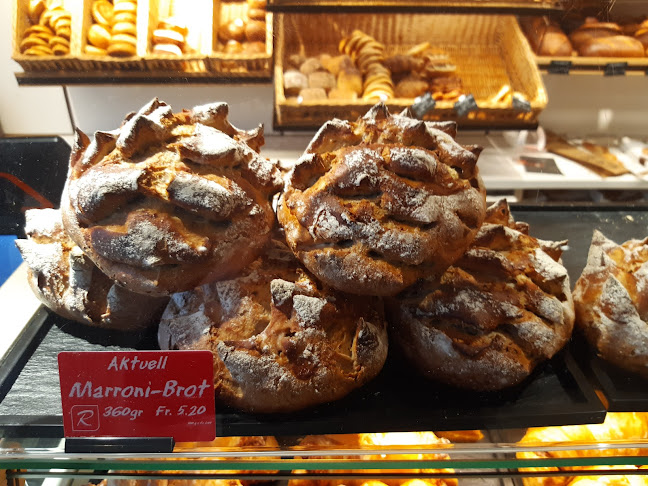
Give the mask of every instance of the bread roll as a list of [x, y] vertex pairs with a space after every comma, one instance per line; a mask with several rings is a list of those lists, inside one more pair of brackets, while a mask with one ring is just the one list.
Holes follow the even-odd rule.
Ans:
[[648, 299], [644, 290], [648, 287], [648, 238], [643, 240], [630, 240], [620, 245], [609, 239], [597, 230], [593, 235], [586, 266], [575, 285], [574, 294], [577, 327], [582, 330], [590, 344], [602, 358], [622, 368], [648, 378]]
[[278, 208], [278, 219], [285, 230], [288, 243], [305, 266], [327, 285], [346, 292], [368, 295], [394, 295], [425, 275], [439, 275], [464, 252], [481, 224], [485, 211], [484, 190], [476, 165], [480, 148], [460, 146], [443, 128], [454, 135], [455, 124], [437, 124], [391, 114], [382, 103], [375, 106], [363, 117], [352, 123], [335, 119], [323, 125], [291, 172]]
[[617, 35], [602, 38], [592, 39], [581, 44], [578, 51], [581, 56], [596, 57], [644, 57], [644, 46], [640, 41], [632, 37]]
[[131, 292], [118, 285], [103, 274], [70, 238], [64, 232], [59, 209], [33, 209], [26, 212], [25, 240], [17, 240], [16, 243], [29, 269], [28, 278], [30, 286], [39, 299], [50, 309], [61, 316], [90, 326], [123, 331], [132, 331], [141, 330], [157, 323], [168, 301], [167, 297], [152, 297]]
[[174, 114], [166, 103], [154, 99], [136, 113], [129, 115], [119, 129], [108, 132], [97, 131], [92, 141], [79, 130], [71, 158], [70, 174], [62, 200], [63, 219], [66, 230], [72, 238], [104, 273], [132, 291], [162, 295], [190, 289], [207, 282], [232, 275], [254, 259], [269, 236], [275, 219], [269, 201], [273, 192], [280, 188], [281, 177], [277, 167], [256, 152], [263, 143], [262, 127], [248, 132], [236, 129], [227, 121], [228, 107], [226, 103], [213, 103]]
[[569, 39], [556, 22], [550, 20], [545, 17], [534, 17], [523, 23], [523, 27], [532, 49], [537, 55], [544, 56], [571, 56], [573, 48]]
[[161, 321], [159, 331], [160, 349], [208, 349], [214, 353], [215, 391], [218, 402], [253, 412], [271, 413], [292, 411], [338, 399], [375, 377], [382, 367], [387, 355], [387, 335], [381, 301], [377, 298], [359, 298], [327, 289], [311, 278], [283, 243], [275, 240], [265, 253], [236, 278], [203, 286], [192, 291], [173, 295]]

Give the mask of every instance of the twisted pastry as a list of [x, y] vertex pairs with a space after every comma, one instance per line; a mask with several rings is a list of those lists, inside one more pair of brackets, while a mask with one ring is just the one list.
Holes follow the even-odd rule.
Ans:
[[394, 295], [424, 276], [439, 275], [463, 253], [481, 225], [485, 211], [485, 193], [476, 165], [480, 148], [462, 147], [453, 140], [456, 126], [452, 123], [435, 123], [419, 121], [402, 115], [391, 116], [384, 104], [378, 104], [356, 122], [333, 120], [322, 126], [291, 173], [278, 208], [279, 223], [284, 227], [288, 244], [305, 266], [327, 285], [351, 293], [370, 295]]
[[135, 114], [128, 117], [120, 129], [109, 132], [96, 132], [92, 142], [79, 130], [71, 158], [70, 174], [62, 201], [63, 223], [71, 237], [105, 274], [133, 291], [163, 295], [190, 289], [207, 282], [233, 274], [254, 259], [269, 237], [274, 218], [269, 201], [270, 195], [279, 188], [280, 176], [277, 167], [255, 153], [263, 142], [262, 127], [249, 132], [240, 131], [227, 122], [228, 106], [223, 103], [210, 104], [174, 114], [168, 105], [155, 99]]
[[385, 46], [377, 41], [372, 37], [359, 30], [354, 30], [349, 37], [342, 39], [339, 45], [340, 52], [349, 55], [356, 64], [363, 75], [364, 79], [363, 86], [363, 99], [371, 101], [384, 101], [394, 97], [394, 87], [390, 71], [385, 65]]
[[458, 387], [476, 390], [497, 390], [517, 384], [527, 377], [538, 363], [550, 358], [564, 346], [571, 336], [574, 320], [574, 312], [567, 271], [559, 262], [564, 242], [543, 241], [529, 236], [527, 224], [513, 222], [507, 202], [503, 200], [489, 207], [485, 221], [466, 253], [444, 273], [440, 280], [427, 279], [404, 292], [389, 304], [389, 314], [393, 338], [413, 364], [426, 376]]

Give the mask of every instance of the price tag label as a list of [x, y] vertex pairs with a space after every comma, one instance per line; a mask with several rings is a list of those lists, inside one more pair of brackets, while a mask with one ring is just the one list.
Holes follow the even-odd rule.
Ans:
[[411, 111], [416, 118], [421, 119], [430, 111], [435, 108], [436, 102], [429, 92], [421, 96], [415, 98], [414, 102], [411, 107]]
[[478, 106], [474, 97], [471, 93], [470, 95], [461, 95], [458, 100], [454, 105], [454, 109], [456, 113], [460, 116], [465, 116], [469, 113], [478, 109]]
[[604, 72], [604, 76], [620, 76], [625, 75], [628, 66], [628, 62], [616, 62], [614, 63], [609, 63], [605, 65]]
[[117, 352], [62, 352], [58, 354], [59, 373], [65, 437], [172, 437], [177, 441], [209, 441], [215, 438], [215, 411], [213, 381], [213, 359], [211, 351], [139, 351]]

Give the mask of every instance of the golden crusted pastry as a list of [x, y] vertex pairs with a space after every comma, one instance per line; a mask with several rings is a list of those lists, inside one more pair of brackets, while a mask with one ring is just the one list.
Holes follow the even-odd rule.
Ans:
[[385, 46], [369, 35], [359, 30], [354, 30], [350, 36], [345, 38], [340, 42], [339, 47], [340, 52], [349, 55], [357, 66], [364, 77], [363, 92], [363, 100], [384, 101], [394, 97], [394, 87], [390, 71], [385, 65]]
[[539, 240], [527, 235], [527, 225], [513, 222], [506, 200], [502, 200], [488, 208], [486, 219], [466, 253], [444, 273], [440, 280], [431, 279], [420, 282], [397, 297], [388, 306], [393, 339], [401, 348], [405, 356], [427, 377], [462, 388], [478, 390], [497, 390], [517, 384], [527, 377], [538, 363], [550, 358], [564, 346], [571, 336], [574, 320], [574, 311], [567, 271], [560, 263], [561, 248], [566, 242], [554, 242]]
[[[436, 436], [434, 432], [397, 432], [390, 433], [345, 434], [333, 435], [306, 436], [300, 442], [298, 447], [307, 450], [335, 450], [390, 449], [409, 448], [413, 446], [424, 447], [442, 447], [449, 444], [448, 440]], [[346, 479], [292, 479], [288, 482], [288, 486], [437, 486], [457, 486], [457, 480], [452, 478], [405, 479], [401, 478], [387, 479], [382, 481], [367, 479], [344, 478]], [[407, 460], [412, 461], [419, 460], [447, 460], [451, 458], [446, 454], [421, 454], [414, 451], [409, 454], [390, 455], [389, 460]], [[452, 473], [453, 469], [410, 469], [397, 471], [415, 476], [424, 473], [431, 474], [438, 473]], [[346, 471], [335, 471], [339, 474], [377, 474], [394, 472], [391, 470], [379, 470], [375, 469], [367, 470], [357, 469]], [[349, 459], [361, 460], [374, 462], [384, 460], [384, 456], [372, 454], [353, 455], [345, 457]], [[297, 470], [294, 474], [301, 474], [306, 471]], [[340, 456], [335, 456], [335, 460], [341, 460]], [[314, 474], [318, 471], [309, 471]]]
[[600, 231], [596, 230], [593, 235], [586, 266], [574, 287], [574, 299], [577, 327], [582, 330], [590, 344], [602, 358], [622, 368], [639, 374], [648, 379], [648, 296], [646, 292], [648, 288], [648, 238], [641, 240], [629, 240], [620, 245], [605, 237]]
[[278, 207], [278, 219], [285, 230], [288, 243], [299, 259], [325, 284], [346, 292], [369, 295], [394, 295], [424, 276], [439, 275], [465, 251], [483, 220], [485, 213], [485, 193], [476, 165], [480, 149], [476, 147], [461, 147], [454, 139], [456, 124], [425, 122], [401, 115], [390, 115], [384, 104], [378, 104], [356, 122], [333, 120], [322, 126], [291, 173]]
[[51, 310], [64, 317], [90, 326], [126, 331], [138, 330], [156, 324], [168, 301], [167, 297], [154, 297], [133, 293], [116, 284], [103, 274], [70, 238], [64, 233], [60, 211], [53, 209], [33, 209], [26, 212], [26, 224], [25, 229], [28, 239], [15, 241], [29, 269], [28, 274], [29, 283], [37, 297]]
[[[239, 469], [235, 471], [219, 469], [215, 470], [176, 471], [170, 470], [159, 471], [158, 474], [169, 475], [167, 479], [152, 480], [148, 479], [104, 479], [98, 486], [251, 486], [265, 481], [241, 479], [177, 479], [173, 476], [179, 473], [198, 475], [207, 475], [217, 473], [240, 477], [259, 472], [258, 470], [248, 471]], [[269, 436], [247, 436], [245, 437], [219, 437], [209, 442], [175, 442], [174, 453], [182, 453], [183, 451], [212, 453], [219, 452], [264, 451], [280, 449], [275, 437]], [[212, 457], [208, 460], [221, 462], [228, 457]], [[256, 456], [237, 458], [242, 461], [250, 460], [255, 461]], [[172, 467], [174, 459], [170, 459], [169, 467]], [[265, 471], [266, 474], [276, 473], [276, 471]]]
[[[569, 426], [529, 428], [519, 445], [533, 447], [573, 443], [592, 444], [608, 443], [621, 440], [630, 442], [648, 440], [648, 413], [624, 412], [608, 412], [602, 424], [577, 425]], [[517, 457], [521, 459], [573, 458], [613, 456], [648, 456], [648, 449], [608, 448], [596, 448], [582, 450], [552, 450], [541, 452], [518, 452]], [[584, 479], [596, 480], [595, 485], [600, 486], [614, 485], [623, 486], [638, 486], [642, 483], [629, 482], [627, 478], [638, 479], [638, 476], [606, 476], [595, 478], [585, 478], [577, 476], [531, 477], [522, 479], [525, 486], [565, 486], [570, 485], [588, 486], [592, 483]], [[551, 467], [525, 468], [520, 471], [537, 472], [539, 476], [544, 472], [570, 471], [581, 470], [585, 473], [597, 469], [614, 469], [615, 466], [575, 466], [571, 467]], [[626, 469], [634, 466], [621, 466]]]
[[70, 50], [71, 18], [71, 13], [63, 8], [60, 4], [54, 2], [49, 5], [43, 0], [28, 0], [28, 15], [31, 25], [23, 33], [19, 47], [20, 53], [31, 56], [60, 56], [69, 54]]
[[216, 398], [219, 402], [253, 412], [287, 412], [338, 399], [372, 379], [381, 369], [387, 356], [387, 336], [381, 301], [377, 298], [359, 298], [323, 288], [304, 271], [287, 247], [278, 241], [272, 241], [269, 249], [238, 278], [216, 282], [173, 296], [161, 320], [158, 337], [161, 349], [208, 349], [214, 353]]
[[104, 273], [133, 291], [164, 295], [193, 288], [207, 282], [232, 275], [254, 259], [269, 237], [275, 219], [268, 199], [280, 184], [280, 173], [275, 165], [256, 153], [263, 142], [263, 127], [247, 132], [236, 129], [227, 121], [228, 107], [226, 103], [212, 103], [174, 114], [170, 106], [154, 98], [138, 112], [127, 117], [121, 128], [109, 132], [97, 131], [92, 142], [79, 130], [71, 158], [71, 169], [62, 203], [64, 225], [72, 238]]

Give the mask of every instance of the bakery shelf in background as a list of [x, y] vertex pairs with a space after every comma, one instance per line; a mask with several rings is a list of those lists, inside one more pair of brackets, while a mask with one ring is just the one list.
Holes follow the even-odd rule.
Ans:
[[[324, 54], [339, 55], [339, 42], [358, 28], [385, 45], [386, 56], [405, 53], [414, 46], [427, 42], [434, 51], [445, 54], [456, 67], [455, 76], [461, 79], [463, 93], [474, 95], [478, 108], [460, 117], [455, 107], [455, 100], [439, 100], [434, 108], [425, 115], [426, 120], [457, 120], [461, 126], [486, 127], [527, 127], [536, 125], [538, 116], [547, 104], [547, 95], [531, 51], [514, 16], [504, 15], [390, 14], [373, 15], [353, 14], [326, 14], [326, 22], [321, 22], [318, 14], [291, 14], [277, 14], [275, 69], [275, 124], [276, 128], [312, 129], [333, 118], [353, 120], [367, 112], [376, 100], [329, 99], [307, 100], [286, 96], [284, 89], [284, 71], [290, 68], [289, 59], [294, 54], [309, 57]], [[514, 108], [511, 98], [496, 100], [498, 93], [507, 85], [512, 91], [521, 93], [529, 103], [526, 111]], [[391, 110], [398, 112], [414, 104], [414, 98], [393, 98], [385, 101]]]
[[[266, 32], [263, 52], [252, 54], [245, 53], [227, 54], [220, 51], [217, 35], [221, 20], [247, 14], [247, 1], [223, 2], [216, 0], [200, 0], [190, 3], [171, 0], [138, 0], [134, 23], [136, 40], [132, 55], [114, 56], [106, 55], [105, 50], [110, 40], [110, 24], [104, 34], [103, 51], [90, 44], [88, 34], [95, 23], [92, 13], [93, 6], [97, 0], [64, 0], [64, 6], [71, 14], [71, 34], [69, 55], [29, 55], [21, 51], [21, 43], [26, 32], [35, 22], [29, 18], [28, 2], [21, 0], [13, 0], [13, 47], [12, 58], [20, 64], [24, 72], [15, 74], [20, 85], [69, 84], [144, 83], [179, 82], [186, 83], [231, 82], [243, 79], [247, 82], [268, 82], [272, 77], [272, 13], [266, 13]], [[156, 46], [155, 31], [166, 24], [170, 17], [179, 23], [179, 30], [183, 32], [184, 39], [177, 41], [181, 51], [180, 55], [160, 53]]]

